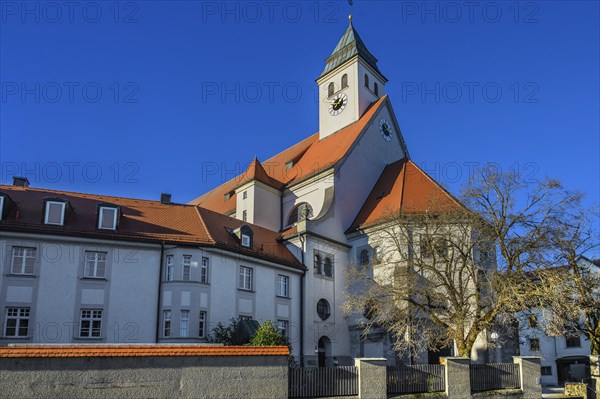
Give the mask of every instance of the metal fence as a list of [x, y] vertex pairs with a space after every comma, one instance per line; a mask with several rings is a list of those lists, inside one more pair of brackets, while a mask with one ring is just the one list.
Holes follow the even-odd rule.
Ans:
[[318, 368], [314, 367], [294, 368], [289, 368], [288, 388], [289, 398], [304, 398], [308, 397], [313, 398], [318, 397], [341, 396], [353, 396], [358, 394], [358, 372], [356, 367], [350, 366], [339, 366], [331, 368]]
[[387, 390], [388, 394], [405, 394], [414, 393], [439, 392], [445, 390], [445, 381], [444, 366], [436, 364], [431, 365], [415, 365], [409, 366], [387, 367]]
[[520, 376], [519, 365], [512, 363], [495, 363], [493, 364], [471, 364], [470, 367], [471, 391], [475, 392], [493, 390], [515, 388], [520, 388]]

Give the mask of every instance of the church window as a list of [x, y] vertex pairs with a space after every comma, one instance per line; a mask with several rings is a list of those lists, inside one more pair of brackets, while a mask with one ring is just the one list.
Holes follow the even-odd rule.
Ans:
[[332, 277], [333, 275], [333, 262], [331, 257], [326, 257], [324, 262], [323, 273], [325, 276]]
[[377, 82], [374, 82], [374, 94], [377, 96], [379, 96], [378, 90], [378, 86]]
[[347, 88], [348, 86], [348, 75], [346, 74], [345, 73], [342, 77], [341, 81], [341, 85], [342, 89]]
[[334, 83], [332, 81], [328, 86], [328, 97], [334, 96], [333, 95], [335, 91]]
[[367, 74], [365, 74], [364, 77], [364, 84], [366, 88], [369, 88], [369, 78]]
[[360, 252], [359, 263], [360, 261], [360, 266], [368, 266], [369, 264], [369, 253], [367, 249], [365, 249]]
[[292, 211], [288, 219], [288, 225], [292, 225], [297, 222], [305, 219], [313, 217], [313, 211], [311, 206], [307, 203], [303, 202], [296, 206]]

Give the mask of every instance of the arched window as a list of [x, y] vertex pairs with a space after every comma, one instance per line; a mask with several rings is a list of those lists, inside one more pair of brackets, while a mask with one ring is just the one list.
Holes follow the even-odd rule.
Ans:
[[380, 249], [378, 246], [374, 246], [376, 247], [373, 247], [373, 263], [375, 264], [379, 264], [381, 261], [381, 256]]
[[311, 206], [307, 203], [304, 202], [299, 204], [292, 210], [288, 219], [288, 225], [291, 225], [307, 218], [313, 218], [313, 211]]
[[348, 87], [348, 78], [347, 74], [342, 75], [341, 84], [342, 89]]
[[374, 94], [377, 96], [379, 96], [378, 90], [378, 86], [377, 82], [374, 82]]
[[322, 259], [320, 255], [319, 254], [315, 254], [314, 257], [314, 272], [318, 274], [321, 274], [322, 270]]
[[369, 253], [367, 249], [365, 249], [360, 252], [360, 256], [359, 260], [360, 262], [360, 266], [368, 266], [369, 264]]
[[367, 74], [365, 74], [364, 77], [364, 81], [365, 87], [369, 88], [369, 78]]
[[333, 95], [335, 91], [334, 83], [332, 81], [328, 86], [328, 97], [334, 96]]
[[331, 258], [330, 257], [326, 257], [324, 262], [323, 273], [325, 276], [332, 277], [333, 275], [333, 263]]

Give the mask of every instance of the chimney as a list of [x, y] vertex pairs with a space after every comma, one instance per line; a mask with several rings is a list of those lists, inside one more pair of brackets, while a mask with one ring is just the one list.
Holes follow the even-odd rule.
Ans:
[[25, 177], [23, 177], [13, 176], [13, 186], [28, 188], [30, 183], [28, 179]]
[[167, 193], [161, 193], [161, 195], [160, 200], [161, 204], [170, 204], [171, 202], [171, 194]]

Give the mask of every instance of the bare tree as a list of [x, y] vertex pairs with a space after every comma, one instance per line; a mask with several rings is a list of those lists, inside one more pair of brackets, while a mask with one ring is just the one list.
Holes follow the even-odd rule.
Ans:
[[459, 356], [469, 357], [479, 336], [505, 316], [539, 304], [547, 293], [527, 275], [547, 267], [556, 219], [568, 211], [579, 207], [580, 196], [566, 192], [557, 181], [548, 180], [530, 185], [522, 183], [515, 173], [499, 173], [490, 169], [480, 171], [462, 191], [462, 206], [448, 197], [430, 198], [430, 208], [421, 212], [404, 213], [389, 209], [388, 216], [363, 231], [368, 235], [370, 244], [380, 255], [379, 264], [359, 266], [348, 271], [348, 294], [345, 307], [348, 312], [364, 313], [360, 320], [367, 332], [374, 326], [383, 327], [395, 336], [395, 349], [405, 354], [417, 354], [426, 348], [433, 350], [455, 344]]
[[547, 291], [547, 297], [551, 299], [544, 309], [545, 330], [550, 334], [554, 335], [583, 334], [589, 342], [591, 354], [600, 354], [600, 262], [588, 260], [585, 256], [600, 247], [600, 240], [599, 233], [600, 221], [598, 209], [583, 209], [567, 215], [556, 221], [556, 227], [552, 242], [556, 252], [554, 262], [558, 266], [542, 274], [541, 281]]

